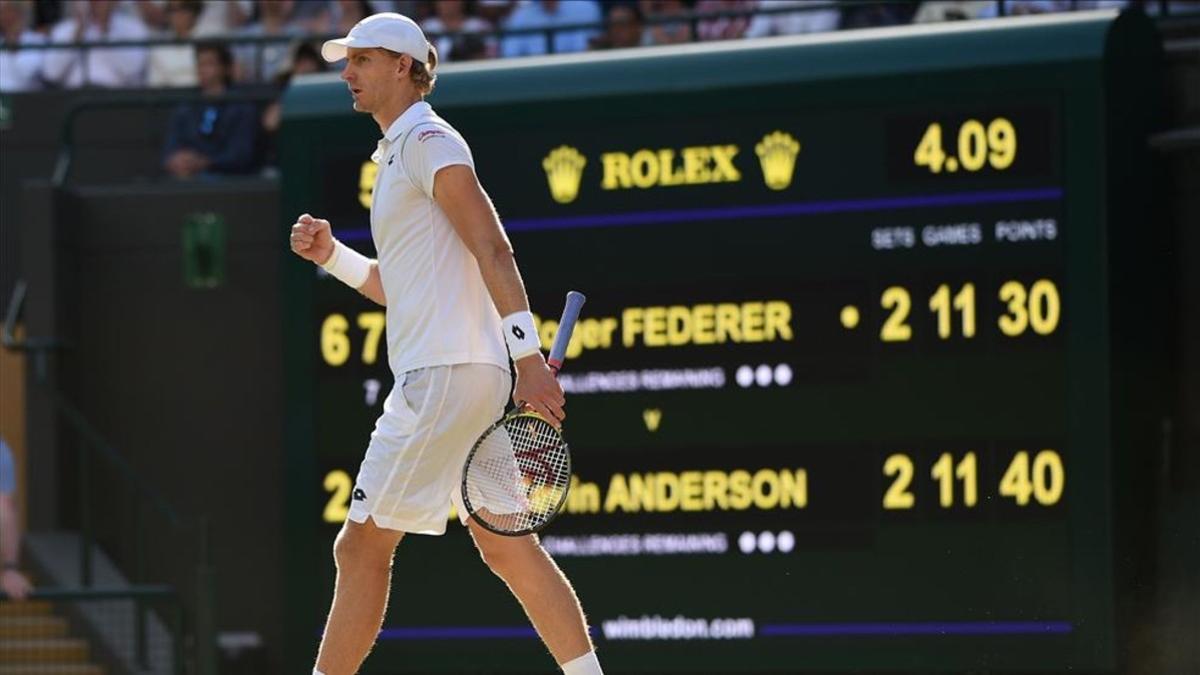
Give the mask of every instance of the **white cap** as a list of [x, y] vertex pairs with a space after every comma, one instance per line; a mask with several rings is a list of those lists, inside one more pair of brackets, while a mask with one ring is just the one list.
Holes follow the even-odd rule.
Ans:
[[351, 29], [346, 37], [327, 41], [323, 45], [321, 51], [322, 57], [328, 62], [335, 62], [346, 58], [348, 48], [383, 48], [410, 56], [423, 64], [427, 63], [429, 49], [429, 45], [423, 32], [416, 22], [406, 16], [396, 13], [377, 13], [360, 21]]

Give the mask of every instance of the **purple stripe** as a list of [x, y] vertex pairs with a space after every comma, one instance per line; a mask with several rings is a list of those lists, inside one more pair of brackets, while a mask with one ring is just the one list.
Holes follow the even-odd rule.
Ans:
[[425, 627], [392, 627], [382, 629], [377, 639], [384, 640], [464, 639], [492, 639], [537, 638], [537, 634], [532, 627], [522, 626], [427, 626]]
[[759, 636], [900, 636], [923, 635], [1013, 635], [1066, 634], [1072, 632], [1072, 625], [1068, 622], [1057, 621], [1043, 622], [1003, 621], [985, 622], [941, 622], [867, 623], [797, 624], [769, 624], [760, 626], [757, 631]]
[[[803, 215], [873, 211], [895, 209], [1056, 200], [1063, 198], [1062, 188], [1039, 188], [1033, 189], [1009, 190], [883, 198], [786, 203], [780, 204], [684, 209], [505, 220], [505, 228], [509, 231], [529, 231], [586, 227], [597, 227], [763, 218]], [[370, 229], [364, 228], [339, 233], [338, 238], [344, 241], [370, 241]]]

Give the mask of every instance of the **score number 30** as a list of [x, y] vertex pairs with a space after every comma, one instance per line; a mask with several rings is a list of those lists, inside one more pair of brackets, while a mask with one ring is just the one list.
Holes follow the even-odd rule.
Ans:
[[968, 119], [959, 127], [957, 137], [957, 156], [948, 156], [943, 148], [941, 123], [930, 123], [915, 150], [913, 158], [916, 165], [927, 167], [930, 172], [937, 174], [945, 170], [952, 173], [960, 168], [969, 172], [975, 172], [988, 165], [997, 170], [1005, 170], [1013, 164], [1017, 153], [1017, 135], [1013, 124], [1006, 118], [998, 117], [985, 126], [977, 119]]
[[[1039, 279], [1027, 287], [1019, 281], [1011, 280], [1000, 286], [998, 297], [1006, 306], [1006, 312], [998, 318], [997, 323], [1003, 335], [1016, 338], [1031, 329], [1039, 335], [1050, 335], [1057, 328], [1061, 313], [1061, 303], [1057, 287], [1052, 280]], [[938, 338], [949, 339], [953, 334], [952, 313], [956, 311], [960, 314], [960, 331], [963, 337], [972, 339], [976, 334], [976, 296], [974, 283], [966, 283], [955, 293], [948, 284], [941, 284], [929, 300], [929, 310], [936, 315]], [[885, 342], [901, 342], [911, 340], [912, 328], [907, 322], [912, 303], [909, 291], [899, 285], [886, 288], [881, 297], [881, 307], [891, 312], [880, 330], [880, 339]]]

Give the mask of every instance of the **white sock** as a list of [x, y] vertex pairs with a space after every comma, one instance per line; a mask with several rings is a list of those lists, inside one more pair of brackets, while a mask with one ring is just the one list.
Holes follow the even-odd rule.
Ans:
[[595, 652], [590, 650], [589, 652], [566, 663], [561, 665], [564, 675], [604, 675]]
[[312, 675], [325, 675], [321, 671], [314, 669]]

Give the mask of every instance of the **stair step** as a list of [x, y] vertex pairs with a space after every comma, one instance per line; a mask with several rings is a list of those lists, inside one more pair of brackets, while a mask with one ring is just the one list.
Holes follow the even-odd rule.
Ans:
[[7, 601], [0, 601], [0, 617], [17, 616], [46, 615], [51, 614], [52, 606], [49, 601], [39, 600], [28, 600], [23, 602]]
[[106, 675], [102, 667], [90, 664], [51, 664], [29, 663], [0, 664], [0, 675]]
[[67, 636], [68, 626], [66, 619], [53, 616], [0, 616], [0, 639], [24, 639], [59, 638]]
[[75, 663], [85, 662], [88, 658], [88, 645], [85, 640], [68, 638], [51, 638], [47, 639], [0, 639], [0, 663], [9, 663], [17, 661], [24, 661], [40, 663], [54, 662]]

